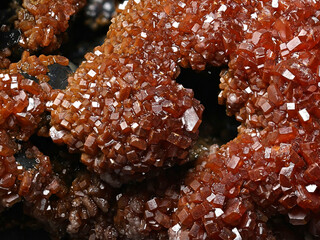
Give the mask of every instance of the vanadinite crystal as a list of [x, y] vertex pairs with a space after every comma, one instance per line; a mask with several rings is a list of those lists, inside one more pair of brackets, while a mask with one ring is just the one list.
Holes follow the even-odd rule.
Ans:
[[[247, 10], [253, 7], [254, 12], [247, 11], [244, 15], [237, 13], [236, 3], [225, 3], [219, 6], [211, 14], [218, 14], [222, 9], [227, 18], [234, 12], [244, 17], [244, 22], [237, 18], [232, 21], [239, 26], [242, 37], [230, 53], [230, 47], [226, 49], [229, 54], [229, 70], [221, 72], [221, 78], [219, 102], [227, 105], [227, 114], [235, 115], [240, 124], [238, 137], [220, 148], [211, 152], [207, 158], [203, 158], [187, 178], [178, 206], [176, 225], [169, 230], [171, 239], [187, 236], [192, 239], [274, 239], [273, 233], [267, 226], [267, 221], [276, 214], [286, 214], [292, 225], [305, 225], [319, 211], [320, 203], [319, 181], [316, 173], [320, 155], [318, 148], [319, 142], [319, 84], [320, 78], [319, 71], [320, 61], [319, 57], [320, 27], [320, 4], [316, 2], [290, 1], [254, 1]], [[212, 24], [216, 25], [216, 20], [212, 19]], [[232, 29], [226, 30], [232, 35]], [[201, 195], [196, 200], [194, 195]], [[313, 222], [314, 229], [319, 229]]]
[[117, 195], [117, 211], [114, 217], [114, 224], [119, 233], [125, 236], [129, 239], [168, 239], [167, 230], [172, 224], [172, 215], [176, 210], [176, 208], [179, 197], [180, 184], [184, 176], [185, 168], [183, 166], [181, 170], [175, 167], [165, 171], [161, 172], [157, 177], [151, 180], [148, 179], [140, 183], [132, 185], [128, 185], [121, 193]]
[[[309, 233], [316, 238], [320, 236], [320, 149], [320, 56], [320, 2], [304, 0], [241, 1], [233, 0], [180, 0], [128, 0], [113, 20], [104, 43], [88, 53], [79, 68], [69, 76], [67, 89], [53, 91], [48, 82], [48, 66], [57, 63], [67, 66], [68, 60], [58, 57], [31, 57], [25, 52], [21, 61], [0, 73], [0, 210], [4, 209], [23, 199], [26, 212], [44, 224], [54, 237], [62, 237], [67, 232], [71, 238], [98, 239], [215, 239], [220, 240], [239, 239], [276, 239], [279, 233], [273, 220], [280, 215], [297, 228], [308, 225]], [[190, 160], [189, 153], [197, 138], [204, 108], [195, 98], [192, 90], [186, 89], [175, 81], [180, 72], [180, 67], [201, 71], [208, 66], [227, 66], [221, 73], [219, 103], [226, 105], [228, 115], [234, 115], [240, 124], [236, 138], [222, 146], [213, 145], [200, 156], [186, 175], [168, 167], [179, 167]], [[51, 160], [34, 147], [17, 141], [27, 141], [33, 133], [45, 136], [49, 134], [55, 144], [65, 144], [71, 153], [80, 153], [80, 159], [90, 172], [79, 167], [68, 177], [53, 169]], [[32, 49], [38, 46], [58, 46], [55, 36], [65, 30], [68, 25], [58, 26], [55, 32], [47, 28], [45, 38], [30, 37], [26, 45]], [[81, 6], [67, 6], [65, 16], [65, 21]], [[19, 161], [22, 145], [27, 145], [25, 165]], [[42, 27], [45, 21], [42, 16], [39, 21], [30, 20]], [[46, 114], [51, 116], [50, 129], [48, 134], [48, 119], [43, 119]], [[46, 8], [44, 14], [55, 12]], [[32, 75], [38, 79], [38, 83], [32, 80]], [[31, 3], [24, 1], [26, 9]], [[36, 163], [28, 161], [37, 157]]]
[[112, 201], [113, 193], [112, 189], [105, 183], [101, 181], [98, 177], [87, 172], [83, 172], [79, 171], [76, 178], [74, 178], [70, 187], [66, 188], [64, 192], [59, 191], [55, 193], [54, 192], [55, 198], [39, 198], [35, 201], [27, 201], [25, 204], [26, 207], [25, 212], [34, 217], [42, 223], [55, 238], [63, 238], [66, 232], [72, 239], [117, 239], [118, 233], [112, 224], [112, 217], [110, 207]]
[[57, 194], [60, 196], [64, 195], [65, 187], [61, 182], [60, 178], [55, 175], [52, 170], [52, 166], [49, 158], [41, 153], [37, 148], [28, 143], [22, 144], [18, 144], [13, 141], [4, 130], [0, 130], [0, 179], [0, 210], [7, 208], [12, 206], [23, 198], [26, 202], [33, 203], [42, 202], [53, 194]]
[[63, 34], [67, 29], [69, 25], [68, 22], [71, 16], [78, 12], [85, 4], [86, 0], [35, 0], [23, 0], [21, 6], [17, 4], [13, 5], [16, 9], [17, 19], [14, 26], [22, 32], [21, 38], [18, 43], [24, 48], [32, 50], [36, 50], [41, 47], [46, 49], [46, 51], [51, 51], [60, 47], [63, 38]]
[[[160, 15], [146, 13], [151, 10], [155, 11], [159, 6], [152, 2], [146, 2], [145, 5], [132, 2], [132, 11], [126, 10], [115, 19], [115, 23], [111, 26], [104, 44], [86, 55], [86, 60], [69, 79], [69, 85], [66, 90], [55, 95], [52, 100], [52, 127], [50, 131], [50, 135], [54, 142], [67, 144], [70, 150], [82, 152], [81, 161], [91, 170], [99, 174], [102, 179], [116, 186], [123, 182], [140, 179], [149, 173], [161, 168], [183, 163], [188, 160], [188, 152], [197, 137], [203, 109], [202, 105], [194, 98], [192, 90], [186, 89], [174, 81], [179, 73], [177, 48], [170, 38], [171, 30], [165, 28], [166, 22], [170, 20], [168, 16], [159, 22]], [[138, 24], [133, 19], [138, 18], [139, 14], [145, 15], [145, 20]], [[155, 22], [158, 22], [159, 33], [155, 33]], [[126, 41], [122, 41], [118, 36], [127, 36]]]
[[0, 129], [3, 129], [7, 131], [11, 137], [24, 141], [28, 140], [30, 136], [36, 132], [40, 135], [48, 135], [48, 131], [47, 127], [48, 119], [46, 119], [46, 104], [51, 94], [52, 90], [51, 86], [47, 83], [51, 80], [48, 74], [49, 70], [48, 66], [49, 66], [55, 63], [68, 66], [69, 60], [61, 56], [46, 56], [42, 55], [38, 57], [34, 56], [30, 56], [28, 52], [24, 52], [21, 60], [17, 63], [12, 63], [8, 69], [0, 70]]
[[54, 63], [67, 65], [69, 61], [65, 58], [60, 56], [31, 56], [26, 51], [19, 62], [10, 64], [9, 68], [0, 71], [0, 189], [0, 208], [9, 208], [22, 199], [27, 202], [34, 203], [50, 197], [58, 192], [62, 195], [65, 187], [61, 182], [60, 178], [53, 173], [50, 159], [39, 151], [33, 144], [28, 141], [31, 136], [36, 133], [43, 136], [48, 136], [48, 125], [49, 121], [45, 112], [47, 100], [51, 93], [52, 89], [48, 83], [50, 79], [48, 75], [48, 66]]

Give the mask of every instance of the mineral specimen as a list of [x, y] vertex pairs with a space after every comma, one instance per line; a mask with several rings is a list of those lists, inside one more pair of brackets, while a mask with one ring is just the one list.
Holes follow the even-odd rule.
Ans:
[[68, 59], [61, 56], [48, 56], [40, 55], [39, 57], [31, 56], [28, 52], [24, 52], [21, 59], [18, 63], [11, 63], [8, 69], [0, 70], [0, 129], [6, 130], [9, 135], [19, 140], [27, 141], [30, 136], [36, 132], [43, 136], [48, 135], [48, 131], [47, 127], [49, 119], [46, 118], [46, 105], [49, 98], [53, 91], [51, 86], [47, 83], [54, 80], [50, 79], [49, 69], [53, 64], [58, 64], [66, 67], [69, 63]]
[[[182, 190], [176, 214], [177, 222], [170, 230], [170, 239], [187, 237], [193, 239], [274, 239], [273, 233], [267, 226], [267, 220], [278, 213], [287, 215], [290, 223], [294, 225], [306, 225], [319, 209], [320, 197], [318, 190], [319, 185], [316, 170], [319, 162], [318, 137], [319, 122], [318, 107], [319, 85], [319, 40], [319, 14], [320, 4], [316, 2], [276, 1], [269, 2], [255, 1], [247, 9], [254, 7], [254, 13], [246, 12], [246, 21], [241, 21], [237, 18], [232, 20], [240, 26], [243, 37], [230, 54], [229, 69], [221, 74], [221, 93], [218, 100], [227, 105], [227, 113], [235, 116], [242, 124], [237, 138], [211, 153], [208, 157], [203, 159], [186, 179], [186, 185]], [[214, 15], [223, 9], [225, 15], [235, 13], [235, 3], [224, 3], [209, 13]], [[211, 24], [216, 25], [217, 21], [213, 17]], [[208, 13], [207, 8], [203, 8], [201, 12]], [[206, 18], [198, 25], [203, 26]]]
[[53, 194], [62, 195], [65, 190], [65, 186], [61, 183], [61, 179], [53, 173], [51, 163], [48, 157], [43, 155], [38, 149], [30, 144], [26, 143], [22, 145], [15, 143], [4, 130], [0, 130], [0, 160], [1, 165], [0, 180], [0, 185], [1, 189], [0, 194], [0, 209], [3, 210], [12, 206], [23, 198], [26, 202], [33, 203], [40, 201], [42, 202]]
[[119, 235], [115, 228], [112, 225], [112, 217], [110, 209], [110, 205], [112, 201], [113, 193], [112, 189], [105, 183], [100, 180], [97, 176], [84, 172], [80, 171], [77, 176], [73, 181], [70, 187], [64, 192], [58, 192], [55, 194], [55, 198], [43, 198], [33, 202], [29, 201], [25, 202], [26, 209], [26, 213], [34, 217], [42, 223], [51, 234], [53, 236], [57, 238], [63, 238], [67, 232], [72, 239], [116, 239]]
[[[9, 207], [23, 197], [29, 214], [41, 221], [55, 237], [61, 237], [67, 232], [72, 238], [111, 239], [274, 239], [286, 232], [273, 231], [271, 218], [281, 214], [294, 226], [309, 226], [309, 234], [320, 237], [319, 211], [320, 205], [319, 129], [320, 77], [320, 3], [316, 1], [275, 0], [269, 1], [203, 0], [186, 1], [130, 0], [113, 20], [105, 42], [86, 55], [86, 60], [68, 80], [69, 84], [65, 90], [52, 90], [47, 81], [49, 63], [39, 70], [36, 57], [25, 56], [21, 63], [4, 71], [1, 76], [1, 90], [0, 140], [1, 176], [1, 208]], [[238, 137], [222, 146], [212, 145], [208, 154], [201, 155], [186, 177], [179, 178], [173, 169], [162, 170], [176, 164], [181, 165], [189, 160], [189, 151], [197, 138], [203, 107], [194, 97], [192, 91], [184, 88], [175, 82], [181, 67], [189, 67], [200, 72], [208, 66], [222, 66], [228, 64], [228, 69], [221, 72], [221, 79], [219, 101], [227, 106], [227, 115], [234, 115], [240, 124]], [[41, 172], [37, 164], [21, 159], [17, 140], [27, 140], [34, 132], [46, 136], [48, 120], [41, 123], [46, 107], [51, 113], [50, 136], [56, 144], [66, 144], [71, 152], [80, 153], [82, 161], [90, 171], [76, 169], [71, 184], [64, 180], [60, 172], [48, 170], [44, 183], [32, 185], [32, 177], [22, 181], [17, 170], [23, 162], [31, 165], [30, 170], [23, 170], [25, 174]], [[30, 113], [36, 120], [30, 124], [15, 111], [28, 114], [27, 100], [37, 97], [42, 110]], [[32, 152], [46, 163], [46, 157], [33, 147]], [[20, 92], [14, 91], [15, 81], [12, 77], [20, 79]], [[31, 48], [42, 42], [31, 37]], [[112, 189], [106, 182], [118, 187], [126, 182], [122, 188]], [[140, 183], [131, 183], [152, 176]], [[23, 80], [31, 84], [24, 88]], [[39, 83], [31, 82], [34, 75]]]
[[24, 49], [36, 50], [40, 48], [45, 48], [48, 53], [60, 47], [63, 38], [63, 34], [67, 29], [69, 25], [68, 23], [71, 16], [78, 12], [85, 4], [87, 0], [41, 0], [43, 1], [35, 0], [23, 0], [21, 6], [16, 6], [17, 18], [15, 22], [15, 28], [21, 30], [22, 34], [19, 43]]
[[87, 0], [59, 0], [55, 1], [49, 0], [25, 0], [21, 1], [13, 0], [11, 1], [4, 1], [0, 9], [0, 22], [1, 26], [0, 31], [0, 69], [8, 68], [12, 58], [14, 59], [21, 55], [22, 49], [34, 52], [41, 49], [43, 53], [50, 53], [59, 48], [66, 37], [66, 31], [69, 26], [69, 19], [83, 8]]
[[[180, 72], [177, 63], [179, 56], [175, 51], [176, 47], [170, 47], [173, 43], [167, 35], [172, 32], [165, 28], [165, 19], [169, 20], [168, 16], [158, 23], [159, 30], [156, 35], [154, 22], [159, 21], [159, 17], [154, 14], [146, 14], [145, 20], [138, 24], [132, 20], [140, 15], [160, 7], [151, 1], [139, 4], [131, 2], [132, 6], [116, 18], [111, 26], [105, 43], [86, 55], [86, 60], [69, 79], [69, 85], [66, 90], [55, 95], [52, 100], [51, 123], [50, 135], [54, 142], [68, 144], [70, 151], [82, 151], [81, 161], [91, 170], [99, 174], [101, 178], [115, 186], [131, 180], [138, 180], [160, 168], [169, 167], [175, 164], [182, 164], [188, 160], [188, 151], [197, 137], [203, 107], [198, 101], [194, 99], [192, 90], [185, 89], [174, 81]], [[126, 41], [122, 41], [118, 36], [127, 36]]]
[[117, 211], [114, 217], [114, 224], [119, 233], [129, 239], [168, 239], [167, 230], [172, 224], [172, 215], [176, 208], [179, 196], [180, 185], [184, 177], [186, 171], [185, 166], [179, 169], [176, 167], [159, 173], [157, 177], [149, 181], [149, 179], [137, 184], [129, 185], [120, 193], [116, 196], [117, 202]]

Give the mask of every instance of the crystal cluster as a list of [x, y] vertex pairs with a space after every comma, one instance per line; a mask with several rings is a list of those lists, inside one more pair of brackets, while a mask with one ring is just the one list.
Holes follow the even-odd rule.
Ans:
[[0, 129], [3, 129], [7, 131], [11, 137], [24, 141], [28, 140], [30, 136], [36, 132], [40, 135], [48, 135], [48, 131], [47, 127], [48, 119], [45, 118], [46, 103], [50, 96], [52, 91], [52, 89], [48, 82], [50, 78], [47, 73], [49, 72], [49, 66], [55, 63], [65, 66], [69, 63], [68, 59], [61, 56], [46, 56], [42, 55], [38, 57], [34, 56], [30, 56], [28, 52], [24, 52], [21, 60], [17, 63], [13, 63], [6, 69], [0, 71]]
[[[34, 217], [46, 227], [53, 237], [62, 238], [66, 234], [75, 239], [236, 239], [274, 239], [284, 233], [272, 227], [272, 218], [281, 214], [294, 226], [309, 225], [309, 234], [320, 237], [320, 162], [319, 138], [320, 98], [320, 3], [316, 1], [275, 0], [269, 1], [225, 1], [204, 0], [186, 1], [131, 0], [121, 4], [121, 11], [113, 20], [103, 45], [86, 54], [86, 59], [69, 79], [66, 90], [52, 90], [49, 77], [52, 64], [68, 65], [66, 58], [23, 55], [22, 60], [0, 72], [0, 211], [23, 199], [26, 213]], [[189, 67], [200, 72], [208, 66], [227, 65], [228, 69], [221, 72], [219, 102], [226, 105], [228, 115], [234, 115], [241, 124], [236, 138], [222, 146], [212, 145], [207, 152], [203, 151], [185, 177], [182, 167], [163, 169], [186, 163], [191, 158], [190, 151], [196, 141], [204, 107], [193, 97], [193, 91], [184, 88], [175, 81], [180, 72], [180, 67]], [[72, 167], [70, 158], [48, 158], [30, 143], [24, 143], [34, 134], [51, 137], [56, 144], [65, 144], [71, 153], [80, 153], [79, 157], [90, 171]], [[55, 45], [59, 42], [49, 31], [42, 40], [30, 36], [30, 47]], [[80, 6], [73, 2], [72, 11], [66, 6], [66, 19]], [[53, 6], [60, 10], [62, 1], [56, 1], [57, 5], [45, 5], [44, 13]], [[32, 4], [37, 1], [24, 1], [25, 8], [33, 9]], [[46, 22], [40, 17], [36, 24]], [[62, 28], [58, 23], [57, 28], [60, 35]], [[59, 169], [60, 162], [68, 165]]]
[[46, 48], [48, 52], [59, 48], [63, 39], [63, 33], [68, 29], [70, 17], [78, 12], [85, 4], [87, 0], [41, 0], [43, 1], [35, 0], [23, 0], [21, 6], [16, 6], [16, 11], [17, 19], [14, 24], [15, 28], [19, 29], [22, 33], [19, 43], [20, 46], [26, 49], [35, 50], [39, 48]]
[[[170, 39], [171, 30], [164, 27], [172, 17], [162, 11], [162, 6], [151, 1], [138, 4], [134, 2], [129, 2], [126, 9], [116, 18], [111, 26], [104, 44], [95, 48], [93, 52], [87, 54], [86, 59], [77, 70], [69, 79], [69, 85], [66, 90], [53, 96], [51, 104], [52, 127], [50, 131], [50, 135], [54, 142], [67, 144], [70, 150], [82, 152], [81, 161], [91, 170], [99, 174], [101, 178], [115, 186], [131, 180], [138, 180], [160, 168], [169, 167], [175, 164], [182, 164], [188, 160], [188, 151], [197, 138], [203, 107], [193, 96], [193, 91], [182, 87], [174, 81], [180, 71], [177, 63], [179, 56], [173, 43]], [[137, 21], [140, 15], [146, 15], [144, 21]], [[156, 22], [160, 30], [155, 35], [155, 26]], [[152, 10], [153, 14], [146, 14]]]
[[9, 68], [0, 71], [0, 168], [0, 185], [1, 183], [0, 204], [1, 208], [6, 208], [10, 207], [22, 199], [29, 202], [33, 202], [43, 198], [49, 197], [58, 192], [63, 192], [64, 187], [60, 183], [60, 179], [53, 174], [51, 162], [48, 157], [44, 155], [28, 141], [31, 136], [36, 133], [43, 136], [48, 136], [48, 126], [49, 120], [45, 112], [46, 108], [46, 102], [51, 93], [52, 89], [48, 83], [50, 79], [48, 75], [48, 66], [56, 63], [64, 65], [68, 65], [68, 60], [60, 56], [31, 56], [26, 51], [19, 62], [10, 64]]
[[[34, 52], [41, 49], [46, 54], [51, 53], [60, 47], [62, 43], [66, 38], [66, 31], [69, 26], [69, 22], [70, 18], [80, 11], [86, 3], [86, 0], [41, 0], [25, 0], [21, 1], [14, 0], [10, 1], [5, 1], [1, 7], [0, 12], [0, 22], [1, 26], [0, 33], [0, 69], [8, 68], [11, 62], [10, 59], [15, 59], [16, 57], [21, 55], [21, 49]], [[8, 5], [7, 9], [2, 8]]]
[[[224, 50], [230, 53], [229, 57], [228, 70], [221, 73], [221, 79], [219, 101], [227, 106], [227, 113], [235, 116], [241, 124], [237, 138], [218, 149], [213, 148], [208, 157], [202, 159], [186, 179], [186, 185], [182, 190], [176, 214], [177, 222], [169, 231], [171, 239], [274, 239], [273, 233], [267, 226], [268, 219], [278, 214], [285, 214], [292, 225], [306, 225], [319, 209], [320, 204], [319, 181], [317, 172], [319, 161], [319, 121], [318, 106], [320, 77], [319, 72], [319, 36], [320, 4], [316, 2], [276, 1], [269, 2], [255, 1], [248, 9], [254, 6], [254, 13], [246, 12], [245, 21], [233, 20], [240, 26], [242, 38], [230, 52], [228, 47]], [[235, 11], [234, 4], [219, 5], [226, 11]], [[315, 235], [319, 234], [318, 227], [312, 223]], [[218, 25], [213, 19], [213, 25]]]
[[33, 203], [48, 198], [53, 194], [62, 194], [64, 191], [64, 186], [60, 184], [60, 180], [57, 176], [53, 174], [51, 162], [48, 157], [43, 155], [37, 148], [32, 146], [31, 144], [25, 143], [23, 145], [15, 143], [4, 130], [0, 130], [0, 161], [1, 159], [0, 185], [1, 189], [0, 194], [0, 209], [2, 210], [12, 206], [23, 198], [26, 202]]
[[57, 192], [54, 198], [44, 198], [37, 201], [25, 203], [26, 209], [26, 213], [34, 217], [41, 222], [55, 238], [62, 238], [67, 232], [72, 239], [116, 239], [119, 235], [115, 228], [112, 225], [112, 217], [110, 209], [111, 201], [113, 194], [112, 189], [105, 183], [100, 180], [97, 176], [84, 172], [80, 171], [72, 182], [71, 186], [63, 192]]
[[150, 180], [146, 180], [141, 183], [127, 186], [123, 191], [116, 196], [117, 202], [117, 211], [114, 217], [114, 225], [121, 235], [125, 236], [129, 239], [168, 239], [167, 230], [172, 224], [172, 215], [176, 208], [179, 197], [180, 185], [184, 176], [185, 170], [183, 166], [182, 169], [172, 168], [165, 172], [161, 172], [156, 178]]

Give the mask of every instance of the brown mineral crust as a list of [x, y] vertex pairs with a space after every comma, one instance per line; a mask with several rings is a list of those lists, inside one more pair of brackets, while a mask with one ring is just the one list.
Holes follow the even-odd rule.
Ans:
[[0, 130], [0, 212], [5, 208], [9, 207], [20, 201], [20, 197], [17, 192], [18, 192], [18, 186], [16, 182], [18, 174], [17, 164], [13, 155], [17, 150], [18, 146], [12, 140], [4, 130]]
[[[165, 229], [169, 227], [169, 239], [274, 239], [273, 233], [268, 227], [268, 219], [277, 214], [286, 215], [292, 225], [305, 225], [311, 220], [311, 233], [318, 236], [320, 198], [319, 185], [319, 92], [320, 64], [318, 59], [320, 4], [316, 1], [184, 1], [135, 1], [129, 1], [126, 9], [114, 19], [105, 44], [86, 55], [86, 60], [74, 75], [69, 78], [70, 85], [66, 91], [54, 92], [51, 97], [52, 119], [51, 137], [57, 143], [66, 143], [71, 151], [82, 151], [82, 161], [105, 180], [112, 182], [115, 175], [120, 176], [120, 182], [140, 177], [160, 166], [170, 166], [178, 159], [183, 164], [188, 149], [196, 137], [197, 128], [201, 121], [202, 108], [189, 91], [176, 84], [174, 80], [179, 73], [179, 66], [203, 70], [207, 64], [220, 65], [229, 62], [229, 70], [222, 73], [220, 103], [226, 103], [228, 115], [235, 115], [242, 124], [237, 138], [220, 148], [212, 145], [210, 155], [200, 157], [196, 166], [187, 177], [181, 191], [177, 210], [171, 207], [179, 198], [147, 190], [142, 193], [125, 192], [119, 197], [115, 225], [124, 238], [166, 238]], [[57, 199], [40, 197], [38, 202], [28, 201], [27, 208], [33, 216], [48, 224], [53, 232], [59, 233], [67, 231], [73, 238], [121, 238], [113, 227], [109, 216], [86, 190], [103, 182], [96, 176], [86, 175], [75, 180], [69, 192]], [[104, 200], [111, 198], [101, 188], [96, 187]], [[165, 210], [159, 206], [168, 204], [173, 204]]]
[[[196, 41], [184, 48], [183, 53], [189, 55], [188, 59], [178, 52], [185, 45], [179, 37], [184, 34], [186, 39], [195, 32], [184, 33], [188, 27], [181, 23], [181, 27], [176, 29], [175, 21], [181, 21], [192, 8], [191, 3], [187, 5], [181, 2], [184, 7], [179, 6], [174, 2], [166, 1], [165, 4], [154, 1], [143, 1], [138, 4], [130, 0], [126, 9], [114, 19], [104, 44], [86, 55], [86, 60], [69, 80], [69, 87], [63, 92], [56, 95], [52, 102], [52, 120], [51, 137], [57, 143], [67, 143], [71, 151], [82, 151], [82, 161], [90, 169], [100, 174], [103, 179], [107, 181], [116, 175], [120, 177], [120, 182], [143, 176], [149, 171], [159, 167], [165, 167], [185, 162], [189, 149], [197, 135], [197, 129], [200, 124], [203, 107], [193, 97], [192, 91], [184, 88], [173, 81], [179, 74], [179, 63], [184, 66], [189, 65], [198, 70], [203, 69], [207, 62], [218, 65], [226, 60], [206, 60], [191, 47]], [[217, 36], [211, 41], [219, 43], [221, 36]], [[200, 16], [204, 17], [210, 10], [203, 10]], [[198, 33], [205, 34], [206, 30], [202, 30]], [[176, 45], [173, 39], [181, 43]], [[218, 8], [207, 3], [212, 8]], [[223, 17], [220, 13], [221, 22]]]
[[175, 210], [176, 209], [179, 197], [180, 185], [187, 170], [183, 166], [181, 170], [176, 167], [159, 173], [159, 175], [152, 179], [148, 179], [140, 183], [126, 186], [116, 198], [117, 200], [116, 213], [114, 217], [114, 224], [119, 233], [126, 239], [168, 239], [167, 229], [172, 226], [172, 215]]
[[[34, 166], [29, 168], [23, 167], [23, 172], [19, 175], [18, 180], [20, 180], [19, 195], [23, 197], [25, 202], [31, 203], [35, 203], [40, 201], [45, 204], [45, 200], [49, 198], [53, 195], [60, 197], [64, 196], [68, 192], [65, 184], [58, 174], [53, 171], [53, 167], [49, 157], [40, 152], [36, 147], [28, 147], [25, 151], [26, 157], [30, 159], [34, 159]], [[19, 166], [24, 164], [19, 162]]]
[[28, 52], [24, 52], [21, 60], [17, 63], [11, 63], [8, 69], [0, 70], [0, 128], [6, 130], [10, 136], [20, 140], [27, 141], [32, 134], [38, 131], [40, 135], [46, 135], [48, 132], [46, 125], [45, 113], [47, 100], [53, 90], [46, 81], [49, 81], [48, 72], [48, 66], [54, 63], [58, 63], [62, 65], [68, 65], [69, 61], [65, 58], [60, 56], [47, 56], [41, 55], [38, 57], [34, 56], [30, 56]]
[[289, 140], [276, 144], [277, 139], [272, 139], [268, 131], [247, 130], [235, 139], [219, 149], [214, 151], [200, 162], [186, 180], [186, 187], [182, 188], [179, 208], [175, 216], [178, 224], [170, 229], [171, 239], [187, 235], [192, 239], [223, 239], [227, 238], [221, 233], [225, 229], [232, 240], [238, 233], [244, 239], [273, 239], [271, 233], [266, 224], [268, 219], [276, 214], [287, 214], [290, 223], [294, 225], [306, 225], [320, 207], [318, 187], [320, 182], [316, 179], [316, 174], [310, 174], [318, 163], [308, 164], [307, 160], [303, 157], [296, 140]]
[[15, 22], [15, 28], [21, 30], [22, 34], [19, 43], [23, 48], [33, 51], [43, 47], [48, 53], [59, 48], [63, 39], [63, 33], [67, 30], [71, 16], [75, 15], [85, 4], [87, 0], [23, 0], [22, 6], [17, 7], [17, 19]]
[[133, 1], [128, 1], [126, 9], [113, 20], [113, 24], [109, 27], [108, 37], [104, 45], [107, 52], [110, 51], [120, 54], [126, 54], [142, 55], [147, 59], [141, 59], [145, 62], [158, 66], [165, 72], [171, 73], [167, 69], [171, 65], [171, 71], [179, 65], [183, 67], [191, 67], [195, 70], [204, 70], [207, 65], [221, 66], [227, 63], [230, 53], [236, 49], [236, 44], [242, 41], [244, 32], [242, 31], [243, 25], [247, 23], [250, 19], [250, 14], [255, 13], [256, 9], [252, 3], [252, 5], [234, 1], [184, 1], [175, 1], [171, 0], [157, 1], [153, 0], [143, 1]]
[[[171, 239], [183, 238], [194, 239], [233, 239], [241, 237], [243, 239], [273, 239], [274, 237], [267, 225], [268, 219], [276, 214], [285, 214], [292, 225], [306, 225], [319, 210], [320, 204], [319, 180], [318, 176], [319, 160], [319, 116], [318, 112], [319, 94], [319, 38], [320, 3], [316, 2], [276, 1], [268, 2], [256, 1], [256, 11], [247, 23], [243, 41], [237, 44], [235, 51], [230, 54], [229, 70], [221, 74], [221, 92], [219, 99], [221, 103], [226, 103], [228, 114], [233, 115], [242, 123], [237, 138], [211, 153], [209, 157], [203, 158], [186, 180], [186, 185], [182, 190], [178, 209], [174, 216], [176, 223], [169, 231]], [[313, 233], [317, 235], [317, 220], [312, 222]]]
[[[67, 65], [68, 61], [66, 58], [58, 56], [31, 56], [26, 51], [19, 62], [10, 64], [9, 68], [0, 71], [0, 131], [1, 138], [0, 142], [1, 174], [0, 178], [1, 186], [1, 207], [9, 207], [23, 198], [31, 203], [44, 195], [49, 196], [53, 193], [59, 192], [63, 194], [63, 187], [60, 182], [59, 178], [53, 175], [51, 163], [48, 157], [43, 155], [39, 150], [27, 143], [15, 143], [19, 140], [26, 141], [36, 132], [41, 135], [48, 134], [47, 126], [48, 122], [45, 116], [46, 104], [48, 97], [51, 93], [52, 89], [47, 82], [50, 78], [47, 76], [49, 64], [57, 63]], [[27, 166], [28, 159], [32, 159], [36, 162], [30, 166]], [[27, 157], [22, 159], [22, 163], [17, 155], [21, 154]]]
[[[288, 10], [277, 11], [270, 9], [274, 14], [265, 16], [263, 11], [257, 14], [257, 20], [253, 19], [248, 28], [250, 28], [242, 42], [238, 45], [231, 58], [228, 71], [221, 73], [221, 82], [220, 87], [222, 90], [219, 96], [219, 100], [221, 104], [227, 104], [227, 115], [235, 115], [238, 121], [242, 122], [245, 127], [264, 128], [271, 124], [280, 124], [286, 116], [287, 105], [293, 112], [289, 113], [289, 119], [294, 116], [294, 111], [303, 109], [295, 108], [295, 104], [306, 101], [307, 96], [300, 95], [316, 95], [318, 86], [316, 86], [319, 79], [319, 67], [320, 61], [318, 57], [319, 53], [320, 33], [319, 22], [319, 3], [315, 3], [313, 7], [307, 5], [295, 6], [293, 2], [288, 5]], [[260, 26], [264, 22], [269, 22], [269, 26]], [[295, 21], [296, 17], [299, 17], [299, 21]], [[297, 11], [299, 16], [295, 16]]]
[[41, 222], [52, 235], [53, 237], [62, 238], [66, 233], [73, 239], [117, 239], [118, 233], [112, 225], [112, 219], [110, 209], [110, 205], [112, 204], [113, 190], [105, 183], [100, 180], [97, 176], [85, 172], [83, 173], [79, 173], [77, 178], [74, 179], [70, 188], [65, 191], [63, 195], [57, 192], [56, 194], [56, 198], [43, 198], [39, 199], [35, 202], [25, 202], [25, 212], [29, 215], [34, 217]]
[[[35, 147], [25, 143], [24, 146], [15, 143], [4, 130], [0, 130], [0, 164], [1, 168], [0, 179], [0, 185], [1, 189], [0, 194], [0, 206], [3, 208], [7, 208], [18, 202], [23, 198], [28, 202], [35, 202], [40, 198], [47, 198], [54, 194], [61, 194], [65, 191], [60, 179], [53, 174], [51, 164], [49, 158], [45, 156]], [[26, 157], [21, 160], [16, 155], [20, 151], [26, 151], [23, 153]], [[25, 167], [28, 161], [35, 161], [32, 166]]]

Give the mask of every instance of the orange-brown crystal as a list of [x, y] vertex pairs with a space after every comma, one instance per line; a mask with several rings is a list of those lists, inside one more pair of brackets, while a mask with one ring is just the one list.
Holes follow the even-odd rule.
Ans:
[[[219, 101], [227, 106], [227, 114], [235, 115], [240, 124], [238, 137], [219, 149], [213, 148], [208, 157], [202, 158], [187, 178], [185, 187], [182, 191], [176, 214], [176, 225], [169, 230], [171, 239], [187, 236], [192, 239], [273, 239], [274, 235], [267, 226], [268, 219], [279, 213], [287, 215], [290, 223], [294, 225], [304, 225], [315, 216], [320, 206], [319, 183], [315, 175], [318, 169], [319, 153], [318, 147], [320, 140], [318, 135], [319, 123], [318, 105], [319, 101], [319, 41], [319, 12], [320, 6], [318, 2], [276, 1], [254, 1], [249, 4], [243, 3], [248, 12], [244, 14], [245, 21], [240, 21], [242, 15], [238, 13], [240, 17], [231, 21], [238, 23], [241, 39], [231, 51], [228, 46], [225, 51], [229, 52], [229, 69], [221, 73], [221, 79]], [[219, 4], [219, 9], [210, 13], [216, 15], [222, 8], [229, 19], [228, 11], [236, 13], [237, 3], [227, 1]], [[200, 26], [204, 26], [206, 19], [202, 19]], [[219, 23], [212, 18], [212, 26]], [[254, 12], [248, 11], [254, 5]], [[206, 12], [206, 8], [198, 11]], [[234, 31], [229, 27], [230, 34]]]
[[60, 47], [63, 39], [63, 33], [68, 29], [70, 17], [79, 11], [85, 4], [87, 0], [40, 0], [22, 0], [22, 6], [17, 7], [16, 11], [18, 19], [15, 22], [15, 28], [20, 29], [22, 33], [19, 43], [24, 49], [36, 50], [40, 48], [45, 48], [48, 53]]
[[[168, 23], [174, 19], [160, 3], [150, 1], [139, 4], [128, 2], [130, 6], [119, 15], [111, 26], [104, 44], [95, 48], [93, 52], [86, 54], [86, 60], [69, 80], [68, 88], [54, 97], [52, 101], [52, 127], [50, 131], [51, 137], [55, 142], [68, 144], [71, 151], [82, 151], [81, 161], [90, 169], [100, 174], [103, 179], [115, 185], [133, 179], [141, 179], [144, 175], [161, 167], [169, 167], [175, 164], [183, 164], [187, 159], [188, 151], [197, 137], [203, 109], [202, 105], [194, 98], [192, 90], [186, 89], [174, 81], [179, 73], [178, 59], [182, 56], [177, 52], [178, 46], [172, 39], [178, 40], [172, 34], [179, 36], [179, 31], [172, 33], [173, 27], [167, 28]], [[194, 68], [201, 70], [200, 63], [192, 62], [192, 56], [190, 60]], [[144, 20], [135, 21], [142, 15]]]

